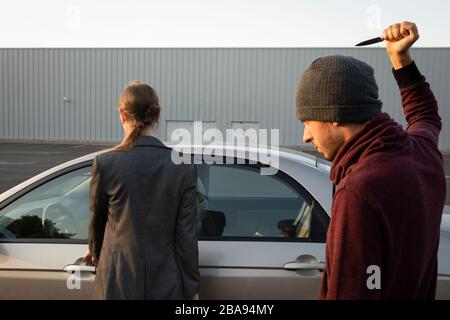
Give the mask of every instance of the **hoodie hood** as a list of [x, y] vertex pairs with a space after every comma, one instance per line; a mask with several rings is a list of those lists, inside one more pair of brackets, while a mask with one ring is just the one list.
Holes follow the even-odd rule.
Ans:
[[362, 129], [343, 145], [336, 155], [331, 166], [330, 177], [336, 186], [341, 180], [351, 172], [353, 166], [360, 161], [377, 152], [397, 147], [399, 151], [405, 147], [401, 141], [405, 133], [402, 127], [392, 119], [385, 113], [382, 114], [365, 123]]

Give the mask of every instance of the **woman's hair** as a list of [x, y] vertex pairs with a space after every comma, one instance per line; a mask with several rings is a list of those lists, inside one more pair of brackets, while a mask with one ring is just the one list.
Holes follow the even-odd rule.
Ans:
[[155, 126], [159, 120], [160, 112], [159, 99], [154, 89], [145, 83], [138, 81], [133, 81], [125, 87], [118, 101], [118, 108], [126, 115], [126, 121], [131, 121], [132, 125], [132, 131], [113, 149], [121, 151], [127, 151], [133, 148], [135, 145], [144, 128], [148, 126]]

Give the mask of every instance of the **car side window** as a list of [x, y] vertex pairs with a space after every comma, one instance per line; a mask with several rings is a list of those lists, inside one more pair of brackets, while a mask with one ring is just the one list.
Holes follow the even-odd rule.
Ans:
[[258, 239], [277, 239], [289, 241], [304, 241], [325, 242], [325, 237], [328, 220], [325, 213], [306, 191], [292, 181], [287, 182], [288, 177], [282, 177], [282, 173], [275, 175], [261, 175], [259, 168], [246, 165], [203, 165], [197, 165], [198, 178], [197, 189], [197, 211], [199, 218], [199, 239], [205, 239], [248, 238], [253, 240]]
[[46, 182], [19, 198], [0, 210], [0, 239], [76, 239], [87, 240], [89, 213], [89, 186], [91, 178], [91, 166], [89, 166], [66, 173]]

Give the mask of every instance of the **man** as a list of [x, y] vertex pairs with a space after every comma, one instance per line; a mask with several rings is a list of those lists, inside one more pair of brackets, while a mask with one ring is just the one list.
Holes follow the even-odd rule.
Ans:
[[304, 72], [298, 84], [296, 101], [298, 118], [304, 123], [304, 143], [311, 142], [324, 157], [332, 161], [330, 176], [335, 186], [332, 209], [332, 216], [327, 236], [326, 264], [319, 299], [433, 299], [435, 295], [437, 275], [437, 256], [441, 216], [445, 200], [445, 179], [442, 156], [438, 149], [438, 140], [441, 124], [436, 101], [428, 84], [418, 70], [408, 50], [419, 37], [415, 23], [403, 22], [388, 27], [383, 34], [386, 41], [386, 49], [393, 66], [393, 74], [400, 88], [403, 108], [408, 125], [405, 130], [385, 113], [381, 113], [381, 102], [378, 98], [378, 89], [371, 66], [351, 57], [333, 56], [319, 58]]

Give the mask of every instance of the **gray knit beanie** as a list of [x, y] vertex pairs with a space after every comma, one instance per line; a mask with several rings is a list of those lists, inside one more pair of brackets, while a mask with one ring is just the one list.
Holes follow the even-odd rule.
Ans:
[[371, 119], [381, 113], [381, 107], [382, 103], [378, 97], [378, 88], [374, 76], [374, 70], [368, 64], [348, 56], [334, 55], [319, 58], [312, 63], [306, 70], [298, 82], [296, 96], [296, 104], [297, 118], [302, 121], [309, 120], [314, 120], [328, 122], [353, 123], [360, 122], [364, 122]]

